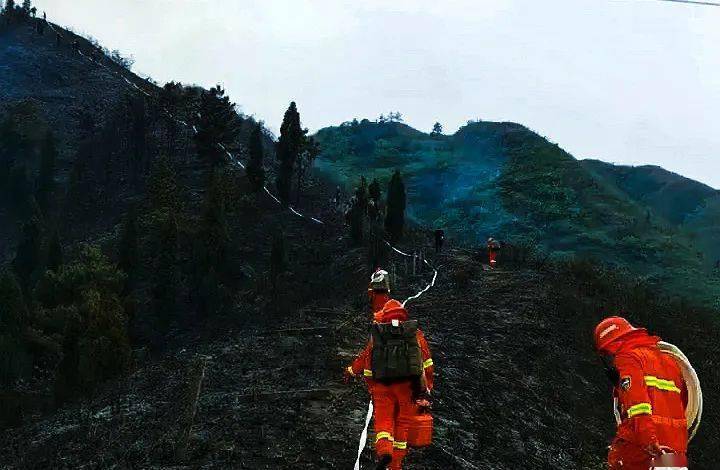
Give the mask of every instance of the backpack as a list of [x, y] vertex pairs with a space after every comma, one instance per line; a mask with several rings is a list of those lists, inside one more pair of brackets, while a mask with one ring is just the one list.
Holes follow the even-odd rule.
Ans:
[[376, 323], [371, 326], [372, 350], [371, 365], [374, 379], [379, 380], [387, 379], [414, 378], [422, 376], [422, 353], [417, 338], [418, 324], [415, 319], [395, 324], [391, 323]]

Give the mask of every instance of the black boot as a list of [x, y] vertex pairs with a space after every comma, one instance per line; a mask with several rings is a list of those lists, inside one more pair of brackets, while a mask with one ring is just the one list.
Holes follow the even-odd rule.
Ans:
[[385, 470], [387, 469], [387, 465], [391, 463], [392, 459], [392, 456], [387, 454], [380, 457], [376, 470]]

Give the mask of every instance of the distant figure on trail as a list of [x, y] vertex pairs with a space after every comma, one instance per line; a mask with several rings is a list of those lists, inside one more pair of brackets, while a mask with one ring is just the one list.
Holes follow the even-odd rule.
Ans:
[[436, 253], [440, 253], [442, 249], [444, 241], [445, 236], [444, 234], [444, 230], [440, 229], [436, 229], [434, 233], [435, 247], [435, 251]]
[[[649, 335], [646, 329], [633, 327], [626, 319], [619, 317], [608, 317], [596, 326], [594, 336], [596, 350], [601, 355], [608, 376], [614, 388], [615, 411], [618, 424], [616, 435], [609, 449], [608, 462], [610, 470], [646, 470], [650, 468], [687, 468], [688, 424], [699, 425], [702, 395], [699, 391], [699, 383], [692, 379], [686, 383], [686, 377], [696, 377], [693, 372], [688, 375], [683, 372], [693, 370], [686, 358], [675, 346], [662, 342], [659, 337]], [[688, 407], [692, 413], [686, 415]], [[695, 403], [691, 408], [687, 403]]]
[[[431, 418], [428, 412], [430, 408], [430, 394], [433, 387], [434, 368], [428, 344], [416, 320], [410, 320], [407, 311], [398, 300], [388, 301], [376, 316], [377, 320], [371, 325], [371, 338], [365, 348], [344, 371], [345, 382], [361, 374], [366, 379], [372, 398], [374, 409], [375, 449], [378, 461], [377, 470], [400, 470], [409, 446], [425, 446], [430, 444], [432, 431]], [[424, 426], [417, 425], [424, 422]]]
[[501, 248], [500, 242], [491, 237], [490, 237], [487, 242], [488, 256], [490, 268], [495, 268], [497, 264], [497, 256]]

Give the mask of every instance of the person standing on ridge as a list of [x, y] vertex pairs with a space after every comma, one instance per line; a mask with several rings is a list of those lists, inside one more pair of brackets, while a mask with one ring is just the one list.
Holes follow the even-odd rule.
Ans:
[[608, 465], [611, 470], [647, 470], [652, 467], [660, 468], [664, 466], [686, 468], [687, 462], [688, 431], [687, 427], [686, 410], [688, 399], [688, 388], [679, 365], [673, 357], [662, 352], [659, 347], [660, 337], [648, 335], [646, 328], [634, 328], [626, 319], [619, 317], [608, 317], [598, 324], [594, 333], [595, 346], [602, 359], [614, 389], [613, 393], [620, 421], [608, 455]]
[[498, 241], [491, 237], [490, 237], [487, 242], [488, 256], [490, 268], [494, 269], [497, 264], [497, 256], [500, 250], [501, 245]]
[[435, 243], [435, 250], [436, 254], [441, 252], [443, 245], [445, 237], [444, 232], [445, 231], [441, 229], [437, 229], [434, 233]]
[[410, 320], [407, 311], [399, 301], [393, 299], [388, 301], [376, 315], [377, 321], [372, 324], [371, 337], [366, 347], [346, 369], [344, 373], [347, 382], [351, 377], [361, 374], [372, 384], [370, 388], [374, 409], [375, 449], [378, 460], [377, 470], [400, 470], [407, 451], [408, 430], [413, 417], [417, 415], [420, 409], [430, 407], [430, 393], [433, 387], [434, 368], [428, 344], [416, 320]]

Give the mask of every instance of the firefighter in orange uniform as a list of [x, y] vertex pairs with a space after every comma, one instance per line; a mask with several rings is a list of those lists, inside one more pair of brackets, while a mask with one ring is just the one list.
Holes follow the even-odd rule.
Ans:
[[429, 399], [433, 384], [434, 367], [428, 344], [416, 321], [409, 319], [406, 309], [396, 300], [389, 300], [377, 314], [371, 329], [371, 338], [366, 347], [345, 371], [346, 376], [356, 376], [361, 374], [369, 381], [374, 408], [375, 448], [378, 459], [378, 469], [398, 470], [402, 468], [402, 462], [407, 453], [407, 436], [409, 423], [418, 412], [419, 407], [430, 407]]
[[672, 357], [661, 352], [658, 347], [659, 337], [649, 335], [644, 328], [635, 328], [626, 319], [619, 317], [609, 317], [598, 324], [594, 334], [596, 348], [601, 355], [614, 387], [614, 393], [620, 419], [616, 435], [610, 447], [608, 463], [611, 470], [648, 470], [653, 464], [653, 459], [662, 457], [686, 464], [688, 437], [685, 411], [687, 404], [687, 389], [680, 367]]

